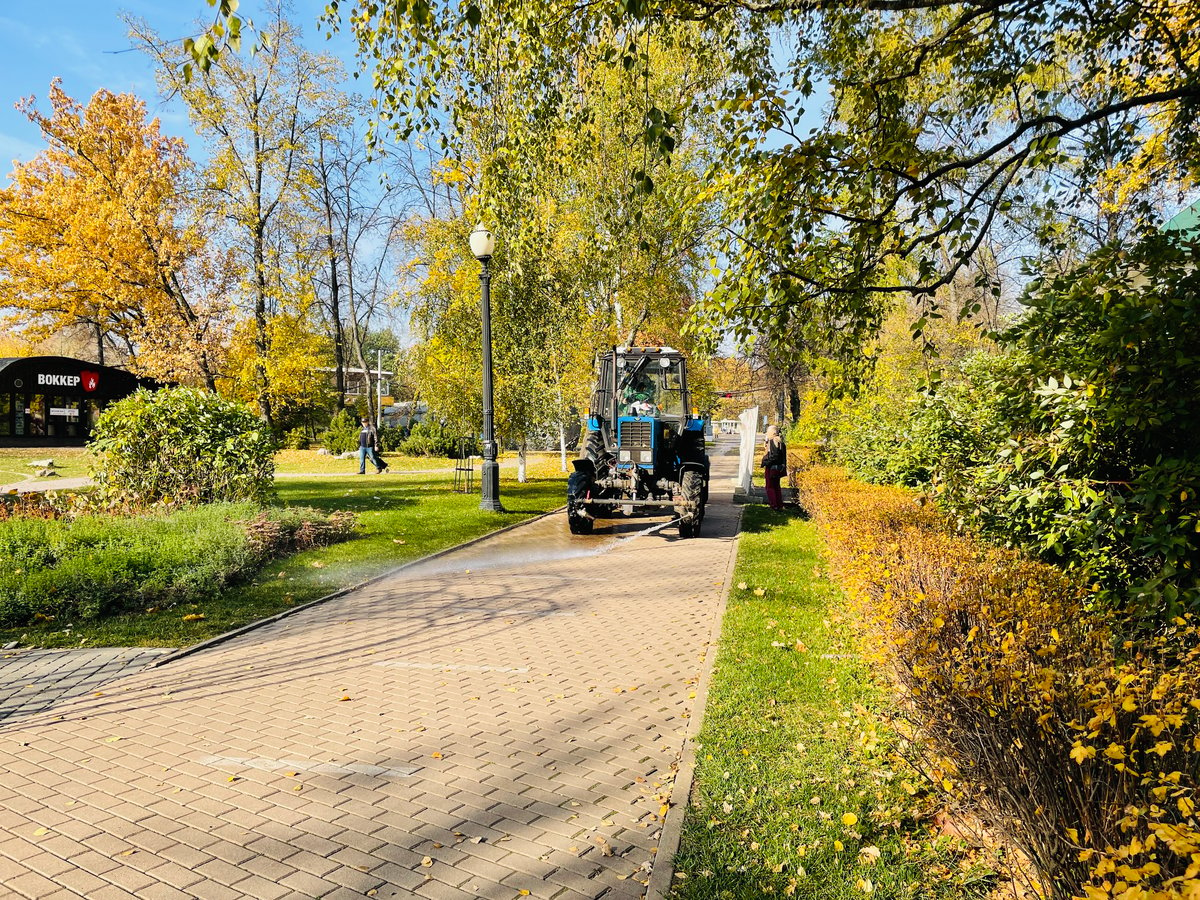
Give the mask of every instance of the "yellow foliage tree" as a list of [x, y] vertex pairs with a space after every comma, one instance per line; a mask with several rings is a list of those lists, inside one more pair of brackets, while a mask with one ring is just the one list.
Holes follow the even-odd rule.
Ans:
[[325, 229], [305, 199], [313, 191], [313, 158], [322, 136], [342, 122], [346, 99], [333, 87], [340, 69], [332, 57], [307, 51], [301, 44], [299, 31], [286, 19], [284, 5], [274, 0], [269, 4], [271, 23], [263, 30], [264, 46], [251, 58], [228, 54], [195, 78], [186, 77], [180, 66], [180, 47], [154, 33], [144, 22], [128, 19], [131, 38], [155, 61], [162, 90], [183, 100], [194, 128], [205, 142], [211, 155], [205, 172], [204, 201], [213, 217], [224, 223], [223, 238], [228, 242], [237, 279], [233, 292], [250, 317], [250, 325], [256, 357], [252, 364], [258, 389], [253, 399], [269, 427], [278, 425], [273, 400], [282, 390], [271, 382], [271, 368], [293, 348], [272, 343], [275, 316], [306, 319], [305, 299], [293, 293], [298, 282], [297, 272], [311, 263], [303, 257], [302, 244]]
[[183, 189], [191, 167], [183, 140], [162, 135], [157, 120], [147, 120], [145, 102], [135, 96], [99, 90], [85, 107], [68, 96], [55, 79], [50, 88], [50, 113], [39, 112], [31, 96], [17, 106], [40, 129], [49, 146], [30, 162], [16, 165], [0, 198], [0, 306], [12, 310], [8, 322], [34, 341], [63, 328], [84, 325], [94, 330], [101, 363], [106, 340], [117, 340], [129, 351], [131, 369], [164, 380], [202, 383], [214, 390], [226, 317], [219, 280], [223, 266], [209, 255], [203, 230], [190, 217]]
[[299, 295], [288, 310], [281, 310], [267, 320], [265, 337], [269, 352], [263, 357], [258, 349], [258, 328], [253, 316], [243, 316], [235, 326], [229, 351], [230, 394], [250, 404], [258, 402], [261, 395], [261, 374], [265, 371], [269, 392], [267, 399], [277, 416], [294, 420], [315, 409], [328, 406], [331, 401], [330, 390], [323, 369], [330, 365], [332, 349], [330, 339], [321, 333], [315, 319], [316, 307], [312, 295]]

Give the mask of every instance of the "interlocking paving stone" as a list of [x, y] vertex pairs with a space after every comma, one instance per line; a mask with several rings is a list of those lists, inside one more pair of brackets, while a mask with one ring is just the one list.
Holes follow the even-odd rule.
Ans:
[[[521, 889], [542, 900], [642, 897], [661, 827], [660, 806], [671, 797], [675, 769], [695, 706], [694, 694], [732, 560], [737, 514], [725, 489], [732, 466], [718, 457], [703, 538], [680, 541], [671, 529], [631, 538], [648, 520], [617, 521], [609, 533], [571, 539], [561, 516], [552, 516], [296, 614], [189, 657], [83, 690], [38, 713], [11, 715], [0, 730], [0, 894], [42, 898], [84, 892], [89, 897], [363, 897], [515, 897]], [[76, 663], [61, 655], [23, 657], [23, 676], [111, 678], [145, 663], [113, 650]]]
[[16, 650], [0, 652], [0, 727], [30, 715], [47, 710], [66, 700], [91, 692], [95, 692], [121, 676], [142, 669], [150, 662], [169, 651], [157, 648], [101, 648], [74, 650]]

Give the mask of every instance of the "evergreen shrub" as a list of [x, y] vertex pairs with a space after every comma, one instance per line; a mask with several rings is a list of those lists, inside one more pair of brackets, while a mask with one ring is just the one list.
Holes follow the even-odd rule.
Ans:
[[282, 442], [282, 448], [290, 450], [306, 450], [310, 449], [311, 441], [308, 431], [305, 427], [298, 427], [290, 430], [285, 434]]
[[478, 441], [473, 438], [467, 438], [464, 445], [462, 436], [453, 433], [445, 423], [434, 420], [427, 420], [412, 425], [407, 438], [401, 446], [401, 451], [406, 455], [457, 459], [461, 456], [477, 455], [479, 451]]
[[273, 487], [275, 443], [270, 433], [245, 405], [206, 392], [184, 387], [173, 387], [152, 391], [142, 389], [106, 408], [96, 422], [89, 448], [97, 458], [91, 473], [103, 498], [137, 508], [157, 504], [175, 505], [224, 501], [264, 501]]
[[334, 415], [327, 430], [322, 436], [322, 445], [334, 455], [354, 451], [358, 446], [361, 425], [348, 409], [343, 408]]

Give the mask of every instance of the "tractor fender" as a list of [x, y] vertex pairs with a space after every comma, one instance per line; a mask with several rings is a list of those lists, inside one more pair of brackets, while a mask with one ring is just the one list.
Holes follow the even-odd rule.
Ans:
[[699, 471], [707, 481], [709, 468], [707, 461], [701, 460], [681, 460], [679, 466], [679, 471], [681, 476], [684, 471]]

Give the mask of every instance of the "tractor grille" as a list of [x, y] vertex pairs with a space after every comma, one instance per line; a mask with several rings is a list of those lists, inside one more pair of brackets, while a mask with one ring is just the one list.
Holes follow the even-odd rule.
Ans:
[[620, 422], [619, 435], [619, 449], [651, 449], [652, 427], [652, 422], [635, 422]]

